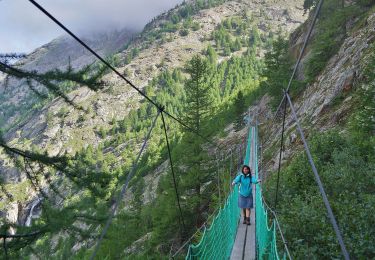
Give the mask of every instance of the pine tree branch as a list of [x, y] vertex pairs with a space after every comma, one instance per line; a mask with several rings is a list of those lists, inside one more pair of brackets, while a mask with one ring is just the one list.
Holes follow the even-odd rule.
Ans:
[[61, 89], [61, 83], [66, 82], [70, 82], [78, 84], [80, 86], [85, 86], [94, 91], [97, 91], [103, 88], [107, 84], [103, 81], [99, 81], [99, 80], [107, 70], [105, 66], [98, 67], [95, 71], [91, 71], [91, 64], [78, 71], [73, 71], [70, 64], [65, 72], [57, 69], [43, 73], [39, 73], [36, 71], [25, 71], [0, 61], [0, 72], [6, 73], [5, 86], [9, 86], [9, 78], [15, 78], [21, 80], [25, 80], [29, 88], [41, 98], [47, 98], [47, 96], [36, 89], [32, 82], [33, 80], [45, 87], [55, 95], [63, 98], [63, 100], [77, 109], [83, 109], [72, 101]]

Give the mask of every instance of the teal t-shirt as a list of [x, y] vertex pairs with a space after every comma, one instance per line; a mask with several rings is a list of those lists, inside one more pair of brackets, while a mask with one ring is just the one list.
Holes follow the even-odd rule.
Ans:
[[257, 183], [257, 182], [256, 178], [251, 176], [250, 174], [246, 176], [242, 173], [238, 174], [240, 175], [237, 175], [233, 182], [236, 184], [240, 184], [239, 194], [245, 197], [251, 196], [249, 195], [252, 194], [252, 183]]

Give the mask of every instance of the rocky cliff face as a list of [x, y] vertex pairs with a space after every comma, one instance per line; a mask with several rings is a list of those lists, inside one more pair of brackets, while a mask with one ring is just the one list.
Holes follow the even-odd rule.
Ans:
[[[72, 154], [89, 144], [96, 146], [105, 141], [98, 133], [99, 128], [110, 129], [111, 121], [123, 119], [131, 110], [137, 109], [140, 96], [112, 72], [103, 77], [111, 86], [100, 92], [94, 92], [85, 88], [79, 88], [68, 94], [75, 102], [85, 108], [86, 112], [74, 110], [60, 99], [55, 99], [40, 110], [31, 115], [25, 122], [6, 134], [7, 140], [12, 146], [24, 149], [36, 146], [51, 155], [57, 155], [65, 153]], [[248, 12], [254, 19], [254, 23], [264, 37], [268, 37], [270, 33], [276, 34], [280, 31], [289, 33], [304, 21], [302, 6], [302, 0], [280, 1], [262, 0], [264, 1], [229, 1], [219, 6], [209, 9], [202, 10], [192, 18], [200, 25], [196, 31], [190, 31], [188, 35], [182, 36], [179, 31], [166, 33], [167, 41], [156, 41], [148, 44], [146, 48], [142, 47], [143, 37], [138, 38], [131, 43], [127, 49], [114, 55], [119, 61], [117, 68], [121, 71], [128, 74], [131, 81], [141, 88], [147, 85], [148, 81], [164, 70], [183, 66], [192, 55], [201, 51], [214, 42], [210, 35], [220, 22], [229, 17], [242, 15]], [[54, 67], [64, 67], [66, 63], [66, 53], [72, 52], [71, 64], [76, 68], [93, 61], [91, 56], [79, 46], [65, 38], [59, 38], [35, 51], [25, 61], [24, 67], [29, 69], [36, 68], [41, 71], [47, 69], [52, 63]], [[14, 186], [18, 186], [26, 182], [22, 172], [16, 169], [14, 165], [0, 154], [0, 170], [4, 180]], [[113, 51], [126, 44], [129, 34], [125, 32], [121, 32], [108, 38], [117, 40], [108, 45], [101, 45], [101, 39], [88, 43], [102, 54]], [[165, 173], [165, 167], [159, 168], [149, 176], [144, 177], [145, 181], [150, 184], [145, 190], [144, 198], [146, 202], [153, 199], [152, 194], [155, 190], [158, 180], [154, 176]], [[34, 193], [29, 186], [27, 195], [19, 200], [25, 216], [26, 205], [30, 205]], [[139, 48], [139, 54], [128, 64], [123, 66], [124, 60], [134, 48]], [[163, 15], [154, 25], [149, 25], [146, 32], [157, 30], [158, 22], [163, 22]], [[263, 54], [265, 50], [259, 50], [259, 56]], [[231, 55], [240, 55], [243, 50]], [[227, 141], [231, 144], [232, 136]], [[228, 59], [223, 56], [219, 60]], [[132, 194], [126, 194], [130, 199]], [[7, 199], [2, 199], [5, 204]]]
[[[373, 12], [365, 22], [363, 27], [354, 29], [349, 25], [347, 29], [349, 33], [337, 54], [332, 57], [325, 68], [316, 79], [313, 84], [308, 85], [301, 96], [293, 100], [295, 109], [307, 137], [313, 131], [323, 132], [336, 126], [341, 124], [347, 120], [355, 106], [353, 102], [353, 90], [356, 86], [356, 82], [360, 81], [363, 76], [365, 62], [371, 53], [371, 46], [374, 46], [375, 38], [375, 15]], [[273, 151], [267, 158], [266, 165], [266, 174], [277, 169], [279, 160], [279, 147], [274, 148], [281, 136], [281, 126], [280, 117], [273, 123], [268, 119], [272, 118], [273, 114], [268, 107], [269, 98], [265, 97], [259, 102], [260, 116], [260, 121], [266, 123], [261, 127], [265, 132], [266, 139], [270, 136], [269, 142], [265, 143], [264, 150]], [[285, 134], [287, 133], [282, 162], [287, 162], [293, 155], [297, 151], [302, 149], [302, 144], [298, 133], [296, 129], [296, 124], [292, 116], [289, 108], [287, 113]], [[295, 53], [299, 53], [300, 44], [303, 40], [305, 36], [302, 30], [299, 35], [294, 35], [295, 37], [291, 45], [296, 48]], [[336, 106], [335, 101], [339, 97], [343, 97], [343, 101]], [[308, 58], [309, 53], [308, 50], [303, 59], [302, 67]]]

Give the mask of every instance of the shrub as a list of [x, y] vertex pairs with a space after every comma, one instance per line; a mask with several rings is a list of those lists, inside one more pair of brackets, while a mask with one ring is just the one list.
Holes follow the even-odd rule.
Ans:
[[179, 31], [179, 35], [185, 37], [183, 36], [187, 36], [189, 34], [189, 30], [187, 29], [182, 29]]

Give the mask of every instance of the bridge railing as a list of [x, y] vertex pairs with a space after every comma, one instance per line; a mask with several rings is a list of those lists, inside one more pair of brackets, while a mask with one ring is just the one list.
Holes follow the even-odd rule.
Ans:
[[[186, 260], [197, 259], [229, 259], [235, 239], [240, 215], [240, 210], [237, 205], [238, 197], [238, 187], [236, 186], [229, 195], [223, 208], [221, 208], [209, 227], [204, 227], [203, 234], [199, 243], [195, 245], [191, 244], [188, 249], [188, 252], [185, 258]], [[268, 208], [263, 199], [261, 186], [257, 183], [256, 188], [256, 237], [257, 253], [258, 259], [280, 259], [277, 247], [276, 229], [277, 225], [276, 218], [272, 220], [271, 225], [269, 225], [268, 214]], [[258, 135], [256, 127], [250, 127], [246, 148], [246, 153], [244, 163], [249, 165], [250, 161], [250, 155], [254, 158], [252, 167], [258, 179]], [[281, 258], [286, 259], [289, 254], [287, 247]], [[253, 137], [254, 150], [251, 146]]]

